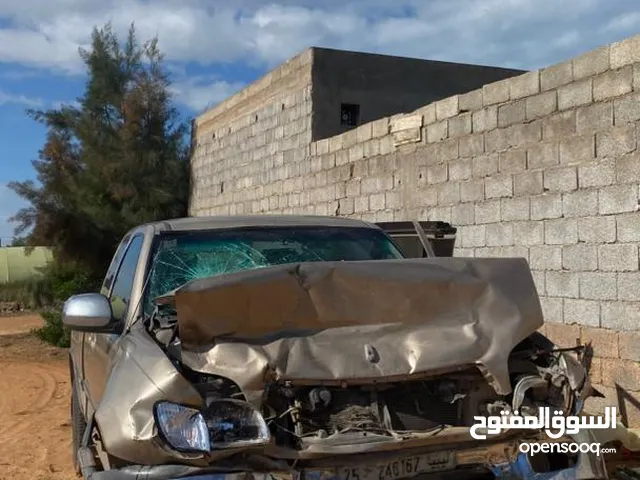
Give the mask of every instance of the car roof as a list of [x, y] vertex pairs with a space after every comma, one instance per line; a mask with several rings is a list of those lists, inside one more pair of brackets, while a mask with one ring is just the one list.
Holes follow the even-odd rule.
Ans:
[[308, 226], [325, 227], [355, 227], [380, 229], [376, 225], [362, 220], [340, 217], [305, 215], [266, 215], [211, 216], [176, 218], [142, 225], [137, 228], [152, 227], [156, 232], [163, 231], [183, 231], [210, 230], [249, 227], [304, 227]]

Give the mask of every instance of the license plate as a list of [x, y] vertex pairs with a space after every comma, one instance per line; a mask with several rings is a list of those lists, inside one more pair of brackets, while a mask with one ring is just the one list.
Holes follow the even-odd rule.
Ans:
[[337, 476], [339, 480], [396, 480], [404, 478], [409, 478], [420, 474], [453, 469], [455, 465], [455, 459], [452, 454], [445, 452], [439, 452], [437, 453], [425, 454], [402, 458], [379, 464], [365, 465], [354, 467], [345, 467], [339, 468]]

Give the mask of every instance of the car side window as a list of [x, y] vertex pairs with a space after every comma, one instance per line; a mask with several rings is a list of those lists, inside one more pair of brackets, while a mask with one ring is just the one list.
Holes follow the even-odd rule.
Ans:
[[106, 274], [103, 283], [101, 291], [104, 295], [108, 295], [114, 280], [117, 271], [130, 239], [129, 234], [123, 238], [118, 247]]
[[138, 235], [133, 238], [124, 255], [122, 262], [113, 282], [113, 288], [110, 298], [114, 318], [122, 321], [129, 306], [136, 270], [143, 243], [143, 235]]

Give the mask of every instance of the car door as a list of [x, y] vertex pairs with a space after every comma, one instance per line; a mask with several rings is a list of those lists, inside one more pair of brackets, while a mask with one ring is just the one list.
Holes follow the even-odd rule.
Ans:
[[[109, 298], [114, 317], [124, 325], [128, 310], [131, 306], [131, 296], [136, 272], [145, 237], [141, 232], [132, 236], [124, 251], [122, 258], [115, 269], [112, 279], [107, 277], [103, 286], [102, 293]], [[111, 366], [109, 355], [120, 335], [116, 333], [87, 333], [85, 340], [85, 359], [84, 363], [86, 383], [93, 406], [96, 407], [101, 401]]]

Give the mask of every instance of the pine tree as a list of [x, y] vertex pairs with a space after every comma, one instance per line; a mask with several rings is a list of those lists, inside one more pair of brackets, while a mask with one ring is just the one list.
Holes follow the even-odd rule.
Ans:
[[32, 161], [39, 182], [12, 182], [9, 187], [31, 204], [14, 215], [18, 226], [16, 236], [32, 229], [28, 239], [28, 245], [49, 245], [53, 247], [56, 261], [75, 262], [97, 273], [104, 273], [115, 248], [126, 231], [140, 223], [187, 215], [189, 183], [189, 144], [187, 124], [181, 121], [170, 94], [170, 83], [163, 67], [163, 58], [156, 39], [139, 44], [133, 24], [123, 45], [108, 24], [102, 28], [93, 30], [90, 49], [79, 52], [87, 70], [86, 87], [76, 106], [69, 105], [45, 111], [28, 111], [29, 115], [47, 127], [47, 138], [37, 160]]

